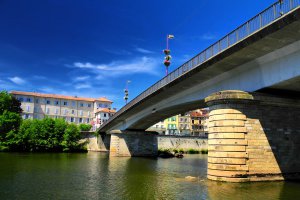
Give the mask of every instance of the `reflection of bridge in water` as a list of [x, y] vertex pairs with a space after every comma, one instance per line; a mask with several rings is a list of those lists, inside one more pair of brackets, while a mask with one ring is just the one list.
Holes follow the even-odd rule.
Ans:
[[100, 128], [99, 133], [112, 133], [110, 149], [111, 156], [136, 156], [155, 155], [157, 145], [155, 134], [150, 134], [144, 131], [153, 124], [170, 116], [190, 110], [207, 106], [210, 107], [208, 171], [208, 178], [215, 180], [236, 181], [281, 180], [291, 178], [299, 178], [300, 166], [299, 152], [300, 148], [300, 111], [299, 106], [300, 76], [300, 0], [289, 0], [277, 2], [187, 62], [143, 92], [120, 110], [107, 122]]

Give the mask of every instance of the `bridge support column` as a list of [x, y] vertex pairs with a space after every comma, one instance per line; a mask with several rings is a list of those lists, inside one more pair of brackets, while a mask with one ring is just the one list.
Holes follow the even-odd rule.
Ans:
[[111, 131], [110, 155], [110, 156], [117, 157], [133, 157], [137, 156], [142, 157], [153, 157], [157, 156], [158, 151], [157, 138], [157, 133], [155, 132], [141, 131], [130, 131], [124, 130], [126, 131]]
[[208, 179], [221, 181], [236, 182], [261, 181], [267, 181], [291, 179], [299, 179], [300, 171], [300, 157], [298, 152], [300, 152], [300, 105], [299, 100], [274, 97], [258, 94], [251, 94], [241, 91], [229, 91], [216, 92], [205, 99], [210, 111], [209, 121], [208, 150], [208, 168], [207, 175]]

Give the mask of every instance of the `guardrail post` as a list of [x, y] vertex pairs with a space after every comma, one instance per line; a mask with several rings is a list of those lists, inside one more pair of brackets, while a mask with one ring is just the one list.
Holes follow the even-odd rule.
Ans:
[[274, 19], [276, 19], [276, 7], [277, 6], [273, 5], [273, 9]]
[[227, 49], [229, 46], [229, 35], [227, 35]]
[[260, 27], [261, 29], [262, 27], [262, 17], [260, 13], [259, 15]]
[[246, 26], [247, 32], [247, 37], [250, 33], [250, 28], [249, 21], [248, 21]]

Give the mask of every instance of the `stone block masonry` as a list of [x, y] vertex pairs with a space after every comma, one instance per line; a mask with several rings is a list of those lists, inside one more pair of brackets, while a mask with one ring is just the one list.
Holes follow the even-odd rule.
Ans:
[[243, 91], [222, 91], [213, 94], [206, 98], [205, 100], [210, 110], [209, 125], [208, 148], [208, 166], [207, 175], [209, 179], [214, 180], [233, 182], [264, 181], [298, 179], [300, 178], [300, 114], [300, 101], [296, 99], [290, 99], [255, 93], [251, 94]]
[[153, 157], [157, 156], [158, 151], [157, 140], [157, 134], [156, 132], [136, 131], [111, 131], [110, 152], [110, 156], [115, 157], [121, 157], [138, 156]]
[[192, 137], [172, 136], [164, 136], [161, 135], [157, 136], [158, 145], [158, 149], [181, 149], [185, 151], [187, 151], [190, 149], [198, 150], [199, 151], [208, 149], [207, 138], [196, 137]]

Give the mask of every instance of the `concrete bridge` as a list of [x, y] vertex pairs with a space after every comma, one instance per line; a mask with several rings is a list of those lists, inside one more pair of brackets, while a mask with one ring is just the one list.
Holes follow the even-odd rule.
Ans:
[[158, 121], [176, 114], [203, 107], [210, 107], [209, 125], [208, 179], [234, 182], [295, 179], [299, 179], [300, 173], [300, 103], [300, 2], [296, 0], [284, 0], [274, 4], [212, 45], [143, 92], [120, 110], [107, 122], [99, 128], [99, 133], [111, 133], [110, 156], [147, 156], [156, 155], [157, 149], [156, 134], [144, 131], [150, 126]]

